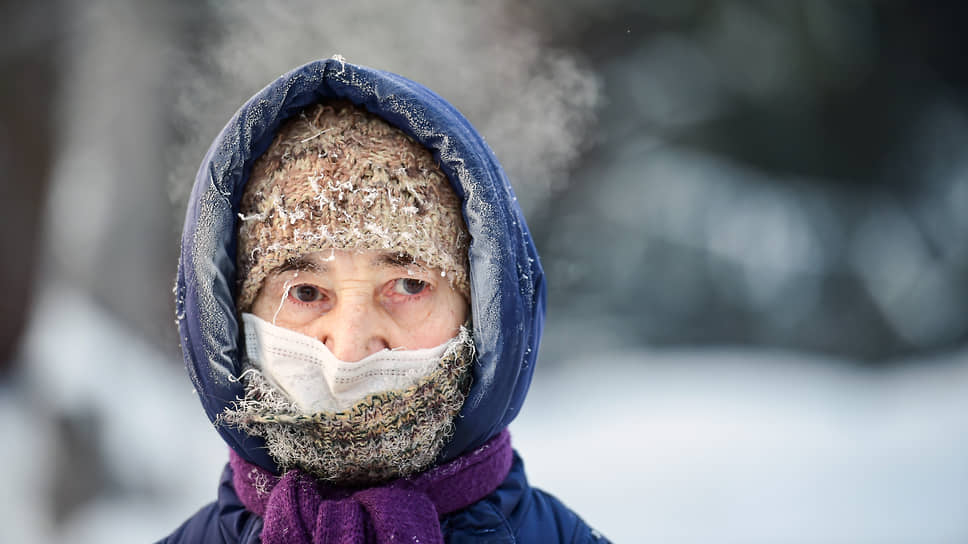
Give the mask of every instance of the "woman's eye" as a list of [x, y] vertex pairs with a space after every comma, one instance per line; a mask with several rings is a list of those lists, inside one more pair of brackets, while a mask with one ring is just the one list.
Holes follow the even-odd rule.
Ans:
[[290, 288], [289, 295], [298, 301], [307, 303], [319, 301], [323, 298], [322, 292], [317, 287], [310, 285], [304, 284]]
[[428, 284], [422, 280], [411, 278], [402, 278], [395, 281], [394, 287], [394, 291], [399, 294], [408, 295], [415, 295], [419, 294], [425, 290]]

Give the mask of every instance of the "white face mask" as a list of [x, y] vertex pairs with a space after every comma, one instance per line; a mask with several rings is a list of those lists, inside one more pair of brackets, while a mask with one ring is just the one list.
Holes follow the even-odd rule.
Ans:
[[244, 313], [242, 317], [247, 356], [250, 364], [257, 368], [302, 411], [307, 414], [320, 412], [335, 413], [345, 410], [372, 394], [408, 388], [435, 371], [447, 349], [456, 344], [456, 338], [436, 347], [414, 350], [385, 350], [372, 354], [357, 362], [347, 362], [337, 359], [324, 343], [303, 334], [271, 324], [252, 314]]

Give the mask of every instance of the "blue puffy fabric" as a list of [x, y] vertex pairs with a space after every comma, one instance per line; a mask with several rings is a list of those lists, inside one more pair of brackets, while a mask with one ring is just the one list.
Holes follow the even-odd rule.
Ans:
[[[508, 179], [485, 141], [456, 109], [426, 87], [395, 74], [350, 64], [338, 58], [308, 63], [280, 77], [251, 98], [236, 113], [210, 147], [197, 174], [184, 225], [176, 287], [176, 313], [185, 362], [202, 405], [223, 439], [244, 459], [276, 473], [280, 471], [266, 451], [263, 440], [215, 420], [236, 399], [242, 397], [240, 331], [234, 301], [236, 281], [236, 225], [242, 191], [256, 158], [266, 150], [282, 122], [311, 104], [328, 99], [346, 99], [383, 118], [429, 149], [463, 201], [464, 217], [472, 240], [469, 251], [473, 328], [477, 354], [473, 370], [473, 384], [456, 424], [454, 435], [437, 460], [443, 463], [473, 450], [504, 429], [518, 414], [531, 381], [544, 319], [546, 286], [537, 253]], [[489, 542], [554, 542], [540, 536], [558, 534], [568, 543], [591, 533], [581, 520], [554, 499], [528, 486], [519, 460], [507, 482], [493, 496], [443, 521], [452, 542], [481, 541], [475, 530], [491, 526], [495, 514], [509, 532], [508, 538], [484, 538]], [[257, 537], [259, 521], [241, 507], [228, 479], [223, 477], [218, 501], [205, 508], [170, 537], [172, 542], [247, 542]]]

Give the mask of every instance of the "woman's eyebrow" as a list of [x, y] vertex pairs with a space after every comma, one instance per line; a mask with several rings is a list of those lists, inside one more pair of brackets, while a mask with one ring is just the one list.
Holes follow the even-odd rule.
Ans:
[[270, 274], [274, 275], [283, 273], [289, 271], [309, 271], [321, 273], [326, 271], [326, 267], [325, 264], [320, 264], [305, 256], [287, 259], [284, 263], [273, 269]]
[[384, 253], [381, 253], [373, 257], [371, 263], [380, 267], [403, 268], [408, 268], [415, 265], [419, 265], [414, 257], [408, 253], [396, 252], [388, 252]]

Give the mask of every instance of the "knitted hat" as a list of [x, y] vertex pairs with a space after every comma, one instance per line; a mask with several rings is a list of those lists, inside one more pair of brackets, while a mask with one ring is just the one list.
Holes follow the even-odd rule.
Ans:
[[406, 254], [428, 267], [441, 270], [457, 291], [469, 301], [468, 258], [469, 237], [462, 217], [460, 201], [428, 150], [378, 117], [344, 101], [313, 105], [283, 124], [270, 147], [255, 162], [241, 201], [238, 258], [240, 288], [236, 304], [241, 312], [249, 310], [266, 276], [279, 266], [306, 253], [328, 249], [380, 250]]

